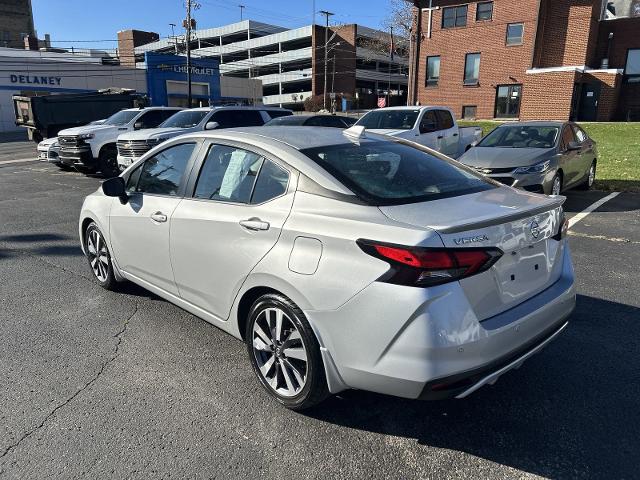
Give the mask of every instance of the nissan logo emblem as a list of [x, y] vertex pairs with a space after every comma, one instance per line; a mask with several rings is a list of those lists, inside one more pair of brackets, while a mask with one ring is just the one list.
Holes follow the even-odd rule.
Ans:
[[530, 232], [533, 238], [538, 238], [540, 231], [538, 222], [534, 220], [534, 221], [531, 222], [530, 227]]

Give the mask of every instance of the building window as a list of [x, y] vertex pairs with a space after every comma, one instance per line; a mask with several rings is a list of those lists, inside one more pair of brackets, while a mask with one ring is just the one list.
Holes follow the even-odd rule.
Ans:
[[431, 56], [427, 58], [426, 85], [428, 87], [434, 87], [438, 85], [439, 78], [440, 74], [440, 56]]
[[446, 28], [461, 27], [466, 26], [467, 21], [467, 17], [468, 5], [460, 5], [462, 6], [449, 7], [443, 8], [442, 28]]
[[464, 75], [464, 85], [476, 85], [479, 83], [480, 63], [481, 53], [470, 53], [466, 55]]
[[521, 23], [517, 23], [513, 24], [507, 24], [506, 43], [508, 45], [522, 45], [523, 43], [524, 25]]
[[497, 87], [495, 117], [498, 118], [518, 118], [519, 114], [522, 90], [522, 85], [501, 85]]
[[477, 4], [476, 21], [483, 21], [492, 19], [493, 7], [493, 1], [489, 2], [482, 2]]
[[627, 55], [627, 59], [625, 67], [625, 74], [627, 77], [629, 82], [640, 82], [640, 49], [629, 49]]
[[475, 120], [476, 118], [477, 110], [477, 106], [473, 105], [475, 106], [463, 106], [462, 117], [464, 119]]

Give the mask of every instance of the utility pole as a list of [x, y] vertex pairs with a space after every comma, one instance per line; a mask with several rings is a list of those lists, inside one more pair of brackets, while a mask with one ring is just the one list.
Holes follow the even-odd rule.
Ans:
[[390, 105], [391, 93], [391, 74], [392, 66], [391, 62], [393, 62], [394, 58], [394, 47], [393, 28], [394, 27], [390, 26], [390, 61], [388, 65], [388, 78], [387, 101], [387, 107], [392, 106]]
[[175, 30], [176, 24], [172, 23], [168, 24], [171, 26], [172, 34], [172, 38], [174, 45], [174, 49], [176, 56], [178, 53], [178, 45], [177, 38], [175, 35]]
[[245, 7], [246, 9], [246, 6], [241, 4], [237, 6], [240, 8], [240, 19], [242, 22], [243, 18], [243, 11]]
[[328, 36], [329, 18], [335, 14], [325, 10], [323, 10], [318, 13], [325, 16], [326, 23], [325, 30], [324, 56], [324, 84], [323, 105], [323, 109], [326, 110], [327, 82], [328, 56], [328, 52], [327, 50], [328, 44]]
[[185, 0], [186, 10], [186, 19], [183, 24], [186, 30], [185, 40], [186, 44], [186, 51], [187, 83], [188, 88], [187, 92], [188, 108], [191, 108], [192, 104], [192, 92], [191, 69], [191, 51], [190, 47], [191, 31], [195, 26], [195, 20], [191, 16], [192, 9], [195, 10], [201, 6], [193, 0]]

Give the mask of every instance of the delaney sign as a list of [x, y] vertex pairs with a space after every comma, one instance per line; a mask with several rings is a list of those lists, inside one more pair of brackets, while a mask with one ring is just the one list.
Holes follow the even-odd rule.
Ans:
[[33, 75], [13, 74], [9, 74], [10, 82], [16, 84], [32, 84], [43, 85], [60, 86], [61, 84], [62, 77], [56, 76], [37, 76]]

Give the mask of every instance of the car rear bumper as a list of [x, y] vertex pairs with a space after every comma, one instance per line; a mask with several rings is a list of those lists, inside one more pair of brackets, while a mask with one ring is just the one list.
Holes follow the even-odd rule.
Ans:
[[345, 388], [361, 389], [408, 398], [434, 399], [466, 396], [484, 384], [491, 383], [508, 370], [515, 368], [554, 338], [564, 326], [575, 305], [574, 278], [569, 249], [564, 243], [562, 275], [553, 285], [522, 303], [498, 315], [478, 321], [459, 284], [453, 283], [427, 289], [403, 287], [375, 281], [336, 311], [328, 312], [305, 312], [312, 322], [321, 342], [330, 391], [335, 392]]

